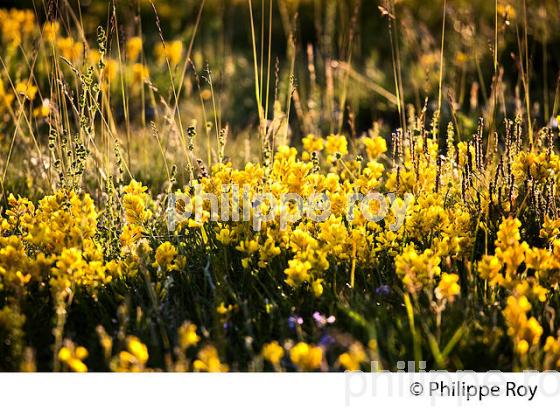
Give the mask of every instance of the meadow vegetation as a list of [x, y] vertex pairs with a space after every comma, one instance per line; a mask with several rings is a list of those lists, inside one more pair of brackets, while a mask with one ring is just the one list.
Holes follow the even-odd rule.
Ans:
[[[560, 256], [559, 51], [557, 2], [523, 0], [426, 2], [409, 0], [375, 2], [314, 0], [159, 1], [42, 1], [0, 8], [0, 371], [319, 371], [370, 370], [372, 361], [381, 369], [396, 370], [398, 361], [426, 361], [429, 369], [511, 370], [560, 368]], [[241, 207], [229, 194], [234, 187], [249, 187], [250, 195], [322, 195], [332, 211], [324, 220], [300, 214], [284, 227], [280, 218], [300, 212], [294, 204], [257, 203], [246, 220], [216, 219], [197, 191], [223, 196], [230, 210]], [[395, 207], [406, 210], [401, 221], [393, 211], [374, 221], [347, 202], [348, 195], [382, 193], [387, 203], [369, 202], [371, 213]], [[203, 211], [169, 225], [169, 212], [192, 211], [200, 202]], [[272, 216], [254, 227], [259, 212]]]

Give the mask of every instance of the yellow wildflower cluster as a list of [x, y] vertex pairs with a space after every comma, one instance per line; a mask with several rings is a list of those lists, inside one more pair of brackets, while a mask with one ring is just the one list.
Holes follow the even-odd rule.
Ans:
[[36, 29], [35, 15], [32, 10], [26, 10], [12, 9], [8, 10], [4, 9], [0, 9], [0, 20], [2, 23], [0, 26], [0, 32], [3, 43], [13, 47], [17, 47], [34, 33]]
[[160, 43], [156, 44], [154, 52], [157, 60], [160, 65], [168, 62], [171, 67], [175, 66], [181, 61], [183, 53], [183, 45], [180, 40], [176, 40], [164, 44]]
[[61, 37], [56, 40], [56, 46], [58, 51], [62, 57], [75, 64], [79, 63], [83, 56], [83, 49], [84, 51], [83, 43], [75, 40], [71, 37]]
[[164, 242], [156, 248], [155, 257], [156, 261], [154, 264], [155, 267], [158, 267], [167, 272], [180, 269], [184, 264], [184, 257], [178, 255], [176, 248], [169, 242]]
[[544, 363], [543, 368], [546, 370], [554, 370], [560, 368], [560, 337], [555, 338], [552, 336], [547, 336], [543, 349], [545, 353]]
[[127, 41], [126, 46], [127, 58], [128, 56], [129, 61], [136, 61], [141, 53], [143, 44], [142, 39], [141, 37], [135, 36], [137, 37], [132, 37]]
[[137, 181], [133, 180], [124, 188], [124, 194], [122, 200], [122, 205], [124, 210], [125, 222], [120, 238], [121, 243], [125, 250], [129, 248], [140, 240], [143, 232], [143, 226], [151, 215], [151, 212], [148, 208], [148, 202], [149, 198], [146, 192], [147, 188]]
[[297, 368], [302, 371], [310, 371], [319, 369], [321, 367], [323, 360], [323, 351], [321, 347], [310, 344], [304, 342], [300, 342], [293, 346], [290, 350], [290, 359]]
[[355, 371], [360, 370], [361, 365], [367, 360], [367, 356], [362, 345], [358, 342], [354, 342], [350, 347], [348, 351], [344, 353], [339, 356], [338, 360], [341, 366], [345, 369], [349, 371]]
[[508, 218], [501, 221], [495, 243], [496, 249], [494, 255], [484, 255], [478, 265], [479, 275], [492, 286], [501, 286], [507, 289], [512, 293], [507, 299], [507, 304], [503, 312], [504, 317], [508, 326], [508, 335], [512, 338], [516, 352], [523, 357], [533, 346], [539, 345], [543, 329], [540, 323], [533, 317], [528, 317], [531, 307], [530, 299], [540, 302], [544, 302], [548, 299], [549, 287], [557, 290], [558, 282], [558, 273], [560, 269], [560, 243], [554, 233], [556, 222], [546, 218], [546, 223], [541, 230], [541, 235], [549, 240], [549, 246], [545, 248], [531, 247], [525, 242], [521, 242], [520, 221], [514, 218]]
[[440, 258], [434, 254], [432, 250], [428, 249], [421, 253], [417, 252], [413, 245], [409, 245], [402, 254], [395, 258], [395, 270], [397, 275], [402, 281], [405, 286], [411, 293], [415, 293], [425, 287], [433, 284], [436, 277], [439, 277], [441, 271], [439, 267], [440, 262]]
[[436, 297], [441, 300], [448, 300], [452, 302], [456, 296], [460, 294], [460, 285], [458, 284], [459, 278], [458, 274], [453, 274], [443, 273], [440, 281], [435, 291]]
[[59, 350], [58, 355], [58, 360], [64, 364], [70, 370], [74, 372], [87, 372], [88, 370], [87, 366], [82, 361], [88, 356], [88, 350], [81, 346], [75, 346], [72, 342], [67, 340], [64, 346]]
[[179, 345], [181, 349], [188, 349], [189, 347], [196, 346], [200, 340], [200, 336], [197, 333], [197, 326], [189, 322], [186, 322], [178, 329]]
[[120, 264], [116, 261], [105, 262], [102, 249], [95, 239], [97, 224], [97, 213], [89, 194], [81, 196], [72, 191], [59, 190], [53, 195], [43, 198], [36, 207], [27, 199], [11, 196], [8, 200], [10, 206], [6, 212], [6, 217], [0, 220], [2, 249], [0, 253], [0, 287], [24, 286], [32, 280], [47, 280], [56, 293], [67, 292], [78, 286], [93, 290], [111, 281], [114, 275], [118, 275]]
[[44, 39], [49, 43], [54, 43], [60, 31], [60, 23], [57, 21], [49, 21], [45, 22], [42, 28], [42, 34]]
[[281, 360], [284, 356], [284, 349], [277, 341], [273, 341], [264, 345], [262, 351], [262, 355], [264, 359], [265, 359], [275, 366], [279, 365]]
[[194, 371], [201, 372], [209, 372], [213, 373], [218, 372], [228, 372], [229, 367], [221, 362], [218, 353], [217, 349], [211, 345], [207, 345], [200, 350], [197, 358], [193, 363]]
[[504, 315], [508, 328], [508, 334], [514, 341], [514, 345], [517, 352], [521, 355], [525, 355], [531, 347], [537, 345], [543, 332], [542, 328], [538, 321], [533, 317], [528, 318], [527, 313], [531, 310], [531, 305], [525, 295], [517, 296], [512, 295], [507, 298], [507, 305], [504, 311]]
[[[247, 360], [246, 368], [291, 368], [302, 371], [334, 369], [359, 370], [388, 346], [363, 347], [373, 335], [377, 309], [388, 309], [388, 317], [406, 315], [414, 340], [406, 346], [427, 342], [439, 366], [445, 366], [451, 351], [468, 328], [475, 342], [490, 346], [492, 337], [507, 334], [514, 346], [515, 360], [526, 359], [545, 369], [555, 367], [560, 355], [553, 322], [546, 326], [543, 311], [554, 304], [560, 276], [560, 221], [552, 203], [542, 210], [532, 204], [552, 197], [559, 184], [553, 164], [520, 166], [532, 157], [513, 152], [502, 158], [512, 188], [507, 195], [492, 182], [504, 183], [502, 172], [487, 168], [472, 143], [451, 143], [443, 156], [436, 140], [425, 133], [414, 139], [395, 135], [389, 159], [388, 142], [375, 131], [351, 143], [343, 134], [303, 137], [303, 150], [280, 144], [263, 163], [247, 163], [239, 169], [226, 159], [206, 169], [202, 166], [185, 187], [175, 191], [177, 202], [164, 195], [152, 196], [147, 187], [134, 179], [102, 198], [99, 210], [90, 195], [63, 188], [35, 202], [9, 195], [0, 222], [0, 291], [17, 307], [39, 291], [55, 297], [59, 362], [71, 370], [85, 371], [84, 351], [60, 345], [72, 303], [83, 302], [83, 294], [99, 299], [111, 297], [136, 311], [130, 323], [119, 310], [119, 330], [114, 329], [116, 353], [107, 332], [101, 337], [106, 367], [116, 371], [143, 371], [165, 356], [154, 368], [216, 372], [238, 369], [237, 363], [224, 362], [230, 356], [227, 344], [214, 342], [211, 337], [234, 338], [241, 328], [249, 331], [243, 345], [256, 356]], [[490, 329], [489, 321], [471, 327], [469, 321], [448, 331], [445, 315], [471, 314], [474, 299], [483, 304], [483, 311], [495, 311], [492, 324], [502, 313], [501, 329]], [[125, 325], [143, 331], [154, 323], [165, 347], [150, 357], [147, 346], [135, 336], [126, 337]], [[339, 332], [329, 332], [336, 315], [368, 332], [364, 340]], [[254, 338], [268, 320], [276, 320], [286, 314], [289, 330]], [[306, 199], [303, 203], [253, 199], [257, 196], [279, 198], [292, 193]], [[129, 39], [127, 54], [138, 61], [142, 40]], [[163, 318], [176, 311], [188, 312], [168, 330]], [[360, 203], [348, 198], [383, 192], [382, 196]], [[169, 226], [169, 205], [175, 203], [176, 220]], [[309, 310], [334, 309], [325, 316], [317, 312], [309, 320]], [[32, 99], [31, 90], [20, 85], [20, 95]], [[434, 320], [418, 325], [421, 315], [434, 315]], [[522, 177], [529, 178], [534, 185], [515, 183]], [[355, 299], [369, 307], [354, 310]], [[184, 300], [197, 306], [178, 309]], [[531, 226], [531, 212], [539, 213]], [[235, 198], [235, 189], [244, 190]], [[210, 197], [218, 198], [218, 208]]]
[[520, 151], [514, 158], [512, 164], [512, 172], [517, 182], [522, 182], [530, 179], [538, 183], [542, 183], [552, 176], [557, 180], [560, 173], [560, 156], [553, 152], [548, 152], [542, 149], [540, 150], [534, 149], [530, 151]]
[[141, 372], [146, 370], [146, 366], [149, 356], [147, 347], [135, 336], [128, 336], [126, 340], [126, 350], [121, 351], [120, 353], [111, 360], [110, 366], [112, 371], [117, 372]]
[[[87, 81], [87, 86], [99, 87], [101, 91], [121, 94], [117, 87], [119, 83], [114, 81], [121, 74], [130, 85], [129, 92], [134, 95], [140, 95], [141, 86], [150, 78], [150, 67], [140, 56], [143, 52], [142, 36], [134, 36], [128, 39], [123, 50], [111, 51], [106, 36], [99, 36], [90, 43], [81, 28], [74, 29], [73, 24], [65, 24], [52, 16], [40, 24], [34, 10], [0, 9], [0, 44], [7, 53], [3, 58], [9, 56], [8, 60], [14, 65], [24, 63], [26, 59], [13, 58], [20, 52], [24, 56], [36, 55], [34, 64], [23, 64], [33, 72], [26, 73], [19, 70], [18, 75], [7, 79], [0, 79], [0, 115], [11, 109], [15, 96], [33, 102], [37, 95], [50, 96], [51, 92], [46, 89], [40, 89], [52, 75], [52, 61], [65, 61], [59, 66], [63, 74], [74, 75], [79, 73], [82, 79], [89, 77], [88, 70], [92, 69], [92, 78]], [[183, 43], [178, 40], [166, 44], [165, 48], [156, 46], [149, 60], [160, 64], [167, 58], [174, 68], [183, 58]], [[35, 117], [46, 121], [51, 113], [53, 105], [49, 98], [44, 98], [39, 102], [34, 103], [33, 113]]]

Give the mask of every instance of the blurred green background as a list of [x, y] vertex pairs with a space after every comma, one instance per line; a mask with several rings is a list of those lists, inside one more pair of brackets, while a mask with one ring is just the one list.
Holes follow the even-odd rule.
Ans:
[[[443, 9], [443, 1], [402, 0], [397, 2], [345, 0], [273, 0], [272, 5], [271, 49], [272, 77], [269, 93], [284, 103], [291, 92], [295, 94], [290, 109], [290, 125], [294, 135], [316, 132], [342, 131], [354, 134], [370, 128], [373, 121], [379, 119], [388, 131], [400, 125], [396, 97], [395, 74], [401, 77], [404, 103], [420, 111], [428, 98], [428, 114], [437, 108]], [[451, 0], [446, 3], [442, 119], [456, 121], [466, 134], [475, 126], [471, 119], [488, 113], [494, 82], [498, 91], [496, 116], [514, 115], [524, 109], [520, 56], [524, 49], [525, 31], [527, 36], [532, 118], [542, 125], [557, 114], [556, 89], [559, 67], [559, 36], [552, 19], [560, 13], [558, 1], [501, 0], [497, 3], [485, 0]], [[192, 58], [199, 72], [211, 69], [221, 121], [228, 124], [234, 135], [259, 123], [255, 100], [252, 39], [248, 1], [206, 0], [202, 10], [201, 19], [193, 46]], [[55, 1], [22, 0], [3, 2], [3, 7], [34, 8], [44, 20], [49, 10], [63, 10], [69, 3], [80, 18], [90, 41], [94, 41], [97, 25], [111, 25], [107, 18], [115, 6], [120, 19], [115, 29], [121, 33], [120, 41], [142, 33], [145, 53], [149, 55], [160, 41], [154, 8], [157, 12], [165, 41], [182, 40], [186, 49], [192, 37], [201, 1], [123, 1], [118, 2], [59, 0], [59, 7], [54, 7]], [[266, 68], [270, 1], [252, 0], [258, 59], [261, 59], [261, 40], [264, 45], [263, 61]], [[496, 27], [498, 31], [498, 79], [494, 81], [494, 50]], [[166, 75], [158, 80], [157, 71], [153, 74], [155, 83], [165, 88]], [[185, 116], [195, 116], [184, 103]], [[190, 88], [185, 86], [184, 96], [189, 98]], [[68, 16], [55, 16], [69, 21]], [[270, 119], [274, 107], [270, 104]]]

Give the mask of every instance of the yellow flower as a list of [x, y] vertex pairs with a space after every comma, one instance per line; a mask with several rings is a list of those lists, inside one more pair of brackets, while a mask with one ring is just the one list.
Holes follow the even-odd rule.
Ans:
[[459, 277], [457, 274], [453, 274], [443, 273], [441, 277], [440, 281], [435, 291], [436, 297], [441, 300], [448, 300], [452, 302], [456, 296], [460, 294], [460, 287], [458, 283]]
[[413, 246], [409, 245], [405, 249], [403, 253], [395, 258], [395, 267], [397, 275], [401, 280], [410, 293], [415, 293], [423, 288], [433, 284], [433, 279], [440, 275], [440, 258], [434, 254], [432, 250], [428, 249], [419, 255]]
[[74, 372], [87, 372], [88, 370], [87, 366], [82, 362], [88, 355], [88, 351], [84, 347], [80, 346], [75, 347], [72, 341], [66, 340], [64, 346], [59, 350], [58, 355], [58, 360], [66, 365], [68, 369]]
[[43, 37], [47, 42], [54, 43], [56, 39], [60, 29], [60, 25], [58, 21], [50, 21], [52, 22], [48, 22], [44, 23], [43, 28]]
[[526, 354], [529, 349], [529, 343], [525, 340], [523, 339], [519, 341], [515, 347], [517, 352], [518, 353], [522, 356]]
[[252, 239], [250, 240], [246, 240], [241, 242], [236, 248], [238, 251], [249, 254], [253, 254], [259, 250], [259, 244], [257, 240]]
[[511, 218], [504, 219], [500, 225], [497, 235], [496, 246], [505, 251], [510, 247], [516, 246], [520, 239], [519, 227], [521, 226], [521, 222], [517, 219], [515, 219]]
[[555, 339], [553, 336], [548, 336], [543, 349], [545, 353], [544, 366], [543, 366], [545, 370], [555, 370], [560, 367], [560, 338]]
[[149, 71], [148, 67], [144, 65], [139, 63], [136, 63], [132, 65], [132, 78], [133, 84], [139, 85], [137, 84], [144, 83], [149, 77]]
[[265, 242], [259, 250], [259, 267], [265, 268], [274, 257], [279, 255], [281, 252], [280, 248], [276, 244], [275, 239], [271, 237], [267, 237]]
[[66, 59], [73, 63], [77, 63], [82, 56], [83, 52], [83, 44], [80, 42], [76, 42], [70, 37], [62, 37], [58, 38], [56, 44], [60, 54]]
[[107, 274], [106, 269], [99, 255], [75, 248], [68, 248], [63, 250], [51, 271], [51, 276], [50, 283], [54, 290], [58, 292], [63, 292], [70, 288], [77, 286], [88, 287], [94, 289], [112, 280], [111, 276]]
[[302, 140], [304, 150], [308, 152], [319, 152], [323, 150], [324, 148], [324, 142], [323, 138], [320, 137], [312, 134], [310, 134], [305, 137]]
[[[97, 220], [97, 213], [91, 197], [86, 194], [82, 198], [73, 191], [58, 190], [54, 195], [47, 196], [40, 200], [33, 219], [19, 221], [27, 232], [26, 240], [45, 251], [60, 254], [64, 249], [73, 248], [81, 249], [87, 245], [91, 247], [94, 243], [92, 240], [96, 232]], [[95, 252], [97, 256], [101, 256], [99, 252]]]
[[20, 17], [19, 18], [21, 22], [22, 30], [25, 34], [33, 33], [36, 27], [35, 16], [33, 11], [31, 10], [22, 10], [18, 13]]
[[2, 31], [2, 37], [6, 42], [10, 44], [14, 47], [18, 47], [22, 41], [22, 35], [20, 29], [20, 23], [12, 18], [11, 16], [5, 16], [0, 27]]
[[226, 372], [229, 370], [228, 366], [222, 363], [219, 358], [217, 350], [213, 345], [208, 345], [203, 347], [198, 354], [198, 358], [194, 361], [193, 366], [194, 371], [201, 372]]
[[17, 291], [21, 291], [24, 286], [29, 283], [32, 277], [31, 275], [22, 273], [37, 270], [34, 267], [35, 261], [26, 255], [25, 243], [18, 236], [13, 235], [5, 237], [0, 237], [0, 291], [4, 287], [10, 287]]
[[505, 279], [501, 273], [502, 265], [500, 261], [496, 256], [488, 255], [484, 255], [478, 265], [478, 270], [480, 274], [481, 278], [489, 281], [490, 286], [501, 285]]
[[145, 366], [149, 356], [147, 347], [135, 336], [127, 336], [126, 342], [127, 350], [121, 352], [111, 360], [110, 366], [112, 371], [119, 372], [141, 372], [145, 370]]
[[355, 371], [360, 370], [361, 363], [363, 363], [367, 358], [366, 354], [361, 344], [356, 342], [350, 346], [349, 351], [340, 355], [338, 359], [340, 365], [349, 371]]
[[134, 36], [136, 37], [132, 37], [127, 41], [126, 46], [126, 50], [127, 56], [129, 61], [133, 62], [137, 60], [142, 50], [143, 42], [142, 43], [142, 38], [138, 36]]
[[165, 44], [159, 43], [155, 46], [155, 53], [157, 61], [160, 65], [166, 63], [167, 60], [172, 68], [175, 66], [181, 61], [183, 50], [183, 45], [180, 40], [176, 40]]
[[34, 100], [36, 94], [38, 90], [37, 87], [32, 85], [29, 81], [24, 81], [26, 82], [18, 82], [15, 87], [16, 93], [22, 96], [31, 101]]
[[318, 369], [321, 365], [323, 360], [323, 351], [320, 347], [302, 342], [300, 342], [291, 348], [290, 353], [290, 358], [293, 364], [297, 366], [300, 370], [305, 371], [310, 371]]
[[71, 355], [72, 355], [70, 350], [66, 347], [62, 347], [59, 351], [58, 356], [59, 360], [66, 362], [66, 361], [70, 359]]
[[122, 231], [119, 239], [123, 247], [128, 247], [136, 243], [141, 239], [143, 231], [141, 226], [130, 224], [125, 224]]
[[311, 263], [307, 261], [303, 261], [299, 259], [295, 258], [288, 262], [289, 267], [284, 270], [284, 272], [288, 277], [285, 281], [287, 284], [293, 287], [297, 286], [306, 281], [310, 280], [311, 276], [309, 272], [311, 268]]
[[128, 223], [141, 225], [147, 220], [150, 214], [146, 209], [146, 202], [148, 198], [147, 194], [145, 194], [146, 188], [140, 183], [134, 180], [132, 180], [129, 185], [124, 188], [125, 195], [123, 197], [123, 207], [125, 211], [125, 216]]
[[11, 93], [6, 93], [5, 87], [3, 82], [0, 79], [0, 113], [1, 113], [3, 109], [10, 106], [15, 96]]
[[500, 1], [497, 5], [497, 9], [496, 11], [499, 16], [504, 19], [507, 19], [508, 21], [515, 20], [516, 16], [516, 12], [515, 8], [511, 6], [511, 5], [504, 1]]
[[228, 227], [222, 227], [216, 235], [216, 239], [224, 245], [229, 245], [235, 240], [236, 236], [236, 232]]
[[41, 118], [45, 118], [49, 116], [50, 110], [50, 100], [48, 99], [43, 99], [42, 104], [38, 107], [33, 110], [33, 115], [36, 117]]
[[556, 238], [560, 237], [560, 218], [555, 219], [551, 218], [547, 215], [545, 215], [544, 222], [542, 227], [539, 233], [539, 236], [548, 241], [546, 242], [552, 243]]
[[277, 341], [273, 341], [264, 345], [262, 351], [262, 355], [264, 359], [268, 361], [274, 365], [278, 365], [283, 357], [284, 355], [284, 350]]
[[323, 291], [323, 287], [322, 285], [323, 279], [318, 279], [312, 282], [312, 289], [315, 296], [315, 297], [319, 297], [322, 295]]
[[133, 336], [128, 337], [128, 349], [134, 356], [138, 358], [139, 361], [144, 362], [148, 361], [148, 352], [146, 346], [142, 343], [141, 343], [139, 339]]
[[177, 265], [174, 263], [177, 256], [177, 250], [170, 242], [166, 241], [157, 247], [155, 257], [156, 261], [155, 265], [160, 267], [165, 270], [171, 271], [177, 268]]
[[342, 135], [328, 135], [326, 142], [325, 147], [327, 154], [330, 154], [329, 160], [333, 160], [332, 154], [339, 154], [343, 156], [348, 154], [348, 145], [346, 137]]
[[332, 255], [342, 259], [348, 259], [351, 254], [351, 242], [349, 239], [349, 233], [342, 218], [331, 215], [328, 220], [320, 224], [320, 230], [318, 238], [324, 242], [324, 249]]
[[221, 302], [219, 306], [216, 308], [216, 312], [221, 315], [225, 315], [229, 313], [234, 310], [235, 306], [230, 304], [226, 306], [224, 303], [225, 302]]
[[374, 160], [387, 151], [387, 145], [386, 141], [383, 137], [377, 136], [375, 137], [362, 137], [362, 141], [366, 149], [366, 152], [369, 160]]
[[513, 340], [516, 351], [521, 355], [525, 355], [531, 346], [537, 345], [543, 332], [542, 327], [534, 317], [527, 318], [527, 313], [531, 310], [531, 305], [525, 296], [518, 296], [512, 295], [507, 298], [507, 305], [503, 312], [508, 328], [508, 334]]
[[532, 294], [541, 302], [545, 302], [547, 298], [548, 293], [548, 289], [545, 288], [537, 283], [534, 283], [532, 287]]
[[185, 322], [178, 330], [179, 341], [179, 345], [182, 350], [186, 349], [192, 346], [196, 346], [200, 340], [200, 338], [197, 333], [197, 326], [189, 322]]

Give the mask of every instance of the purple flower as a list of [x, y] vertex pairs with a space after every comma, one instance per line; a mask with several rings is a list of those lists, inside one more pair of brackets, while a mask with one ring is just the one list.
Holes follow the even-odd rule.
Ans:
[[377, 296], [382, 296], [380, 297], [388, 296], [391, 292], [391, 290], [389, 286], [387, 285], [382, 285], [374, 290]]
[[329, 346], [335, 343], [335, 339], [330, 335], [331, 334], [325, 333], [320, 339], [318, 344], [321, 346]]
[[327, 324], [331, 324], [335, 322], [336, 320], [335, 316], [331, 315], [332, 316], [327, 317], [319, 312], [316, 311], [312, 316], [315, 321], [319, 327], [323, 327]]
[[303, 324], [303, 320], [301, 317], [295, 316], [290, 316], [288, 320], [288, 325], [291, 330], [293, 330], [298, 326]]
[[316, 311], [317, 312], [314, 312], [312, 316], [313, 318], [317, 323], [324, 324], [324, 323], [326, 320], [325, 316], [320, 313]]

